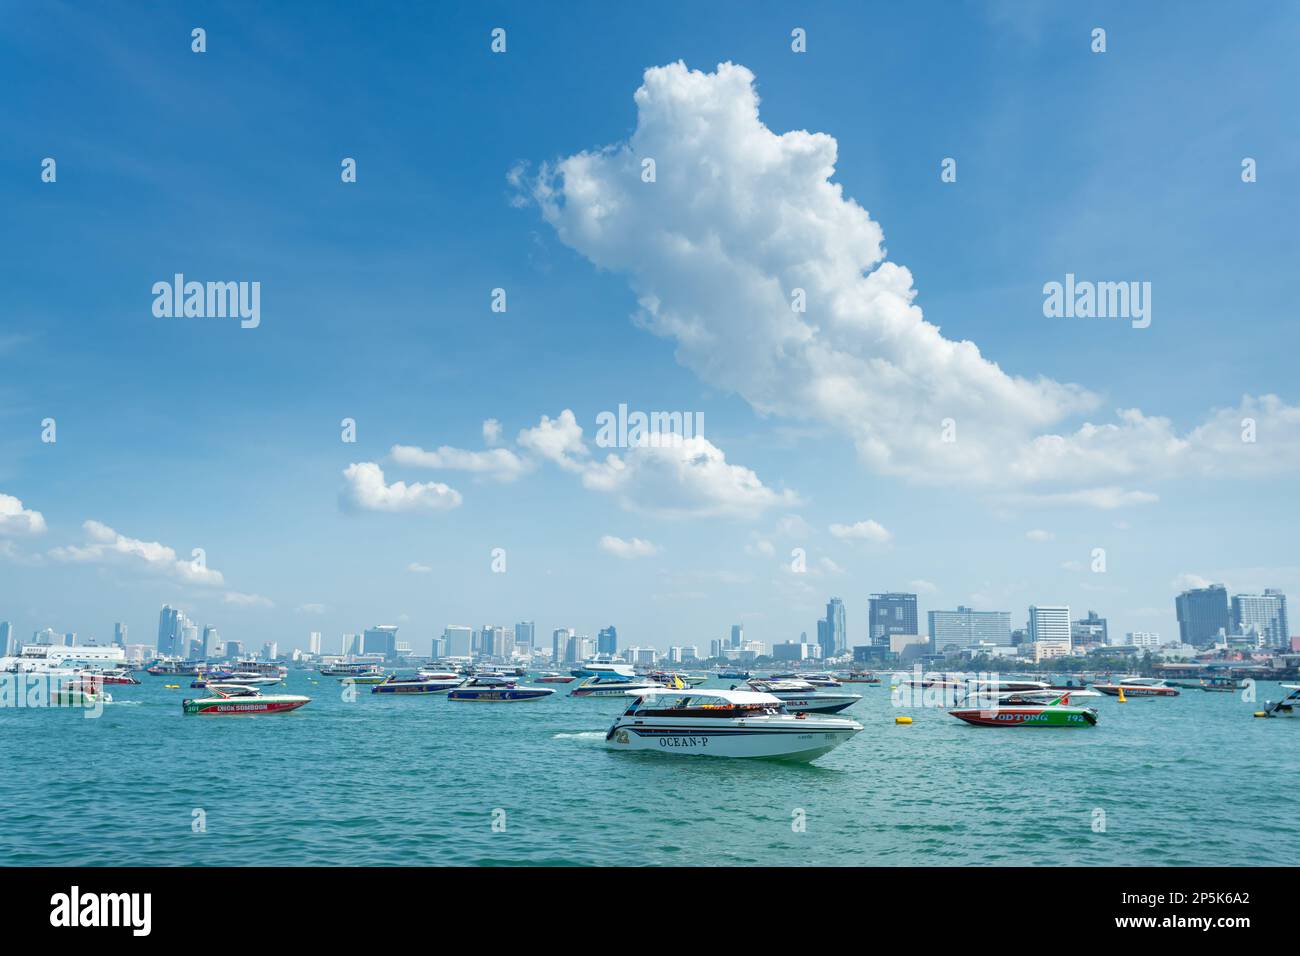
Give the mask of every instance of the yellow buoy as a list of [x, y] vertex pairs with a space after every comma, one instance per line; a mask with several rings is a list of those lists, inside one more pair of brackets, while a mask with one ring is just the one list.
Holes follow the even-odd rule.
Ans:
[[1118, 694], [1118, 703], [1125, 703], [1127, 702], [1122, 686], [1120, 686]]
[[895, 723], [899, 725], [909, 725], [913, 722], [911, 717], [907, 716], [896, 716]]
[[1259, 711], [1260, 712], [1255, 712], [1253, 716], [1257, 718], [1265, 718], [1268, 716], [1267, 712]]
[[166, 689], [179, 689], [180, 685], [174, 684], [167, 684], [169, 685], [164, 685]]

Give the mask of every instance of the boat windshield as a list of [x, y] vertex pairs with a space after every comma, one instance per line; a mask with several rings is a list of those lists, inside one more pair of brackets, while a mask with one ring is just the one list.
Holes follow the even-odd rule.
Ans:
[[636, 699], [628, 709], [626, 715], [662, 717], [719, 718], [735, 718], [781, 712], [782, 708], [774, 704], [762, 703], [751, 703], [737, 704], [712, 695], [682, 695], [673, 697], [649, 696]]

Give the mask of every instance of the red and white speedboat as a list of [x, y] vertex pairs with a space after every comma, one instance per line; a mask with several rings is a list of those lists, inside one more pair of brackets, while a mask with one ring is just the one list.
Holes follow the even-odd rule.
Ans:
[[565, 675], [557, 673], [549, 672], [541, 675], [535, 680], [540, 683], [560, 683], [567, 684], [577, 679], [572, 675]]
[[1135, 677], [1131, 678], [1122, 678], [1116, 683], [1097, 683], [1093, 685], [1093, 689], [1109, 696], [1120, 696], [1121, 690], [1125, 698], [1146, 696], [1167, 697], [1179, 696], [1180, 692], [1176, 689], [1167, 685], [1163, 679]]

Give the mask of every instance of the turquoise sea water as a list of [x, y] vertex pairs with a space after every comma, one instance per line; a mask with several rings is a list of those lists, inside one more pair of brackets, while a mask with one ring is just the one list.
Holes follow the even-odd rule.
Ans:
[[[568, 698], [564, 685], [547, 701], [497, 705], [452, 702], [442, 697], [379, 698], [365, 689], [350, 703], [334, 680], [294, 671], [285, 690], [313, 696], [312, 703], [292, 714], [238, 718], [184, 717], [181, 698], [202, 695], [182, 679], [143, 676], [141, 686], [115, 686], [102, 718], [86, 720], [78, 710], [0, 710], [0, 864], [13, 865], [787, 864], [860, 865], [1013, 864], [1292, 864], [1300, 836], [1293, 796], [1300, 787], [1300, 719], [1253, 720], [1258, 705], [1238, 696], [1186, 690], [1175, 700], [1097, 701], [1099, 726], [1077, 730], [974, 728], [937, 709], [891, 707], [889, 686], [853, 685], [865, 698], [845, 713], [867, 726], [863, 734], [810, 765], [606, 751], [602, 741], [621, 701]], [[1277, 684], [1260, 684], [1258, 699], [1282, 697]], [[206, 832], [192, 832], [196, 809], [204, 812]], [[914, 717], [911, 727], [893, 724], [899, 712]], [[1105, 813], [1105, 832], [1094, 832], [1099, 810]]]

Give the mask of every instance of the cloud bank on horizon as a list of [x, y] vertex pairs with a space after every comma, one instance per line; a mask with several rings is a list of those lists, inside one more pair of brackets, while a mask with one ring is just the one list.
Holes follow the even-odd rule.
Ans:
[[[543, 216], [564, 242], [599, 267], [625, 275], [639, 300], [635, 323], [675, 342], [677, 359], [704, 380], [737, 393], [760, 413], [830, 424], [850, 436], [864, 464], [878, 472], [921, 482], [1020, 486], [1023, 499], [1109, 508], [1155, 501], [1157, 495], [1120, 484], [1188, 474], [1258, 476], [1300, 469], [1300, 409], [1273, 395], [1244, 396], [1237, 407], [1215, 409], [1194, 429], [1180, 435], [1169, 419], [1121, 408], [1111, 422], [1070, 424], [1101, 407], [1101, 397], [1080, 385], [1008, 374], [970, 342], [949, 340], [922, 315], [909, 269], [885, 259], [882, 228], [833, 181], [838, 145], [831, 135], [797, 130], [776, 134], [761, 122], [754, 75], [743, 66], [725, 62], [708, 74], [678, 63], [647, 69], [635, 97], [638, 124], [629, 140], [546, 163], [530, 181], [513, 171], [511, 182], [527, 185]], [[1243, 420], [1251, 418], [1260, 442], [1242, 442]], [[654, 159], [655, 180], [642, 181], [643, 161]], [[806, 312], [792, 307], [798, 289], [806, 295]]]

